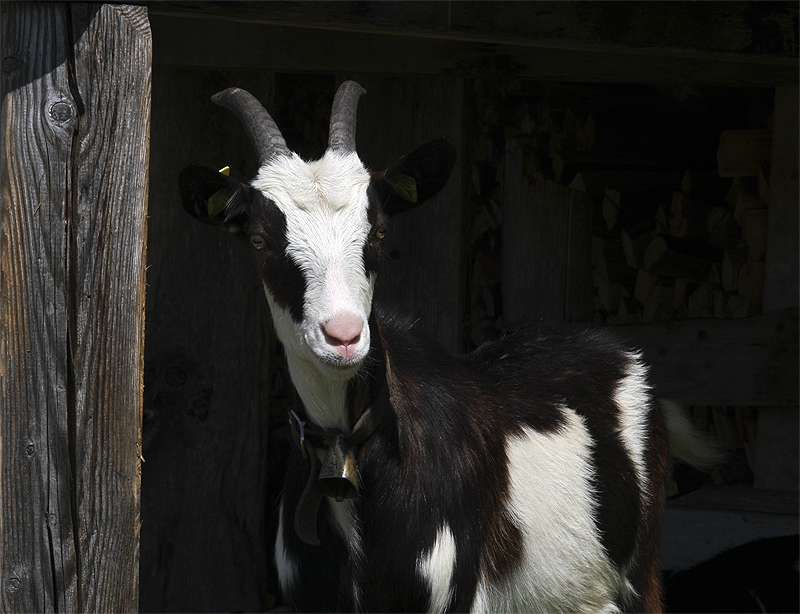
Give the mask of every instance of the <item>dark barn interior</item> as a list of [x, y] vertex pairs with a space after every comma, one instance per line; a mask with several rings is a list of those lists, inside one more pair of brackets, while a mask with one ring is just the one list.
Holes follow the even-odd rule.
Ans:
[[[176, 177], [189, 163], [224, 168], [243, 181], [254, 176], [258, 161], [235, 115], [211, 103], [211, 95], [232, 85], [248, 89], [272, 112], [291, 149], [310, 159], [325, 151], [331, 102], [338, 83], [351, 78], [367, 89], [358, 109], [357, 149], [366, 166], [378, 171], [429, 137], [445, 135], [459, 153], [450, 183], [429, 205], [393, 218], [377, 296], [417, 316], [432, 336], [453, 352], [465, 352], [518, 327], [542, 322], [608, 326], [645, 352], [657, 395], [677, 401], [727, 451], [727, 460], [709, 475], [676, 466], [665, 518], [663, 553], [671, 611], [752, 611], [754, 590], [766, 612], [797, 608], [797, 572], [779, 583], [742, 571], [797, 561], [798, 489], [798, 5], [793, 2], [151, 2], [145, 2], [153, 48], [148, 193], [138, 608], [144, 612], [199, 612], [265, 611], [281, 606], [272, 560], [273, 512], [289, 438], [286, 416], [292, 389], [263, 293], [244, 240], [193, 220], [182, 210]], [[786, 535], [788, 540], [759, 542], [720, 562], [730, 567], [695, 579], [679, 573], [736, 546]], [[726, 595], [725, 604], [691, 600], [706, 592]], [[772, 594], [784, 589], [794, 593], [787, 602]]]
[[[357, 148], [367, 166], [377, 171], [424, 139], [445, 134], [461, 152], [453, 178], [433, 204], [393, 221], [391, 256], [379, 281], [379, 296], [419, 315], [433, 336], [453, 351], [464, 351], [518, 326], [547, 320], [613, 325], [650, 353], [659, 391], [688, 405], [697, 423], [721, 439], [731, 458], [711, 476], [678, 475], [677, 489], [696, 490], [667, 513], [665, 568], [683, 568], [748, 539], [791, 532], [797, 520], [797, 439], [785, 434], [797, 432], [797, 195], [775, 206], [775, 182], [790, 181], [775, 165], [776, 147], [796, 148], [797, 105], [796, 80], [797, 10], [786, 4], [502, 3], [151, 4], [154, 47], [152, 140], [142, 515], [141, 610], [260, 610], [273, 605], [276, 589], [268, 561], [269, 516], [286, 441], [288, 382], [258, 282], [240, 241], [192, 222], [179, 207], [175, 177], [188, 162], [229, 167], [243, 179], [256, 171], [254, 155], [235, 118], [210, 103], [210, 95], [233, 84], [250, 90], [270, 108], [291, 148], [312, 159], [324, 151], [330, 105], [335, 88], [345, 78], [355, 79], [368, 90], [359, 108]], [[774, 279], [773, 241], [794, 246], [793, 273]], [[796, 223], [774, 227], [765, 214], [778, 206]], [[752, 535], [739, 525], [750, 516], [759, 527]], [[796, 96], [781, 109], [784, 87]]]

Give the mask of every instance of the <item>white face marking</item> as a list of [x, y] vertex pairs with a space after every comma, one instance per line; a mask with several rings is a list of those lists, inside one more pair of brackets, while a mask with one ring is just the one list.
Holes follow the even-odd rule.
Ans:
[[286, 218], [287, 252], [301, 270], [306, 282], [302, 322], [294, 321], [288, 311], [278, 305], [265, 286], [277, 333], [286, 350], [292, 378], [311, 418], [323, 426], [347, 427], [341, 423], [344, 389], [341, 384], [354, 375], [367, 355], [370, 344], [369, 319], [375, 279], [366, 273], [362, 253], [370, 230], [367, 191], [371, 177], [355, 153], [344, 154], [329, 150], [319, 161], [306, 162], [295, 154], [273, 160], [261, 168], [252, 184], [277, 206]]
[[449, 526], [445, 524], [438, 531], [432, 550], [425, 556], [421, 556], [417, 562], [417, 573], [428, 582], [431, 593], [428, 611], [432, 613], [444, 612], [452, 596], [453, 591], [452, 580], [456, 559], [456, 546], [454, 538]]
[[556, 433], [541, 433], [526, 428], [521, 436], [510, 439], [507, 443], [510, 484], [510, 512], [523, 534], [523, 557], [519, 566], [498, 585], [490, 586], [485, 579], [480, 583], [472, 611], [500, 612], [519, 611], [615, 611], [614, 597], [624, 582], [609, 560], [599, 539], [594, 521], [595, 502], [592, 487], [591, 453], [593, 442], [582, 418], [568, 408], [563, 408], [566, 418], [565, 427]]

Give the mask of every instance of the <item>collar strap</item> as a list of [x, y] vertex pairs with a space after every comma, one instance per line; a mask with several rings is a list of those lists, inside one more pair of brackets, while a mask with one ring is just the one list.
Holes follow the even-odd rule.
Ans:
[[[338, 429], [326, 429], [301, 419], [293, 409], [288, 412], [288, 420], [293, 440], [310, 464], [308, 479], [295, 510], [294, 523], [296, 534], [307, 544], [319, 546], [320, 542], [317, 533], [317, 519], [319, 506], [324, 494], [339, 501], [357, 496], [359, 491], [359, 476], [355, 458], [357, 446], [375, 432], [384, 415], [384, 409], [388, 401], [388, 374], [382, 373], [382, 381], [375, 399], [365, 410], [350, 431], [346, 434]], [[324, 452], [322, 467], [317, 454], [317, 449]]]

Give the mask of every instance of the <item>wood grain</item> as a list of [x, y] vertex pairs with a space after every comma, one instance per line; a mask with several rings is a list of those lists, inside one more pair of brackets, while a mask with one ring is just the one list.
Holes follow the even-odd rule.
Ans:
[[368, 91], [360, 103], [357, 136], [357, 151], [369, 169], [382, 170], [425, 140], [444, 135], [454, 145], [458, 156], [449, 181], [441, 193], [418, 208], [399, 214], [391, 220], [386, 251], [394, 256], [386, 260], [377, 282], [376, 299], [401, 308], [401, 312], [419, 315], [425, 326], [438, 341], [452, 351], [461, 349], [461, 221], [462, 202], [461, 115], [463, 88], [462, 79], [446, 77], [389, 77], [359, 74], [353, 77]]
[[736, 319], [703, 319], [675, 320], [650, 324], [618, 326], [616, 330], [630, 340], [633, 345], [642, 349], [647, 363], [651, 365], [651, 376], [656, 395], [686, 404], [703, 405], [745, 405], [768, 406], [796, 404], [798, 400], [798, 308], [788, 308], [761, 315]]
[[82, 4], [4, 3], [3, 10], [4, 38], [3, 127], [0, 257], [0, 442], [0, 517], [0, 608], [4, 611], [126, 611], [138, 608], [138, 447], [141, 404], [145, 234], [150, 61], [146, 9]]
[[[429, 30], [419, 33], [389, 23], [388, 29], [350, 28], [334, 22], [329, 28], [307, 28], [308, 18], [286, 19], [281, 25], [236, 19], [224, 11], [203, 17], [183, 11], [169, 13], [154, 3], [151, 21], [156, 42], [156, 62], [176, 66], [212, 67], [220, 69], [262, 68], [266, 66], [277, 72], [335, 72], [476, 77], [507, 77], [563, 81], [647, 83], [673, 82], [702, 84], [719, 82], [734, 85], [773, 85], [777, 83], [797, 83], [797, 60], [791, 57], [697, 50], [691, 46], [668, 50], [643, 46], [629, 47], [611, 44], [598, 44], [594, 38], [574, 41], [509, 36], [505, 33], [487, 37], [451, 36], [447, 32]], [[317, 3], [306, 3], [314, 11]], [[472, 24], [473, 31], [482, 27], [478, 24]], [[524, 7], [534, 3], [514, 3]], [[699, 47], [701, 38], [691, 43]]]
[[525, 324], [585, 320], [591, 315], [592, 303], [590, 240], [591, 234], [592, 210], [585, 204], [582, 193], [537, 174], [530, 178], [526, 177], [523, 148], [515, 138], [506, 142], [505, 188], [503, 199], [503, 302], [506, 327], [515, 328]]
[[71, 8], [74, 48], [75, 88], [81, 112], [72, 151], [73, 177], [69, 205], [70, 344], [74, 455], [74, 491], [78, 550], [80, 608], [89, 611], [124, 611], [138, 608], [138, 581], [141, 417], [144, 358], [145, 251], [149, 149], [151, 69], [151, 40], [146, 8], [134, 6], [78, 4]]
[[68, 170], [77, 109], [70, 92], [65, 60], [67, 56], [67, 17], [64, 10], [50, 5], [3, 5], [5, 74], [3, 115], [2, 214], [0, 293], [2, 299], [0, 389], [0, 439], [2, 443], [0, 569], [2, 576], [0, 607], [3, 611], [43, 611], [61, 608], [72, 611], [76, 604], [76, 558], [71, 504], [68, 439], [69, 415], [69, 371], [67, 349], [68, 300], [66, 282], [67, 268], [66, 205], [69, 189]]
[[271, 325], [264, 294], [246, 243], [220, 228], [202, 225], [182, 209], [176, 178], [185, 165], [231, 166], [231, 174], [243, 180], [255, 174], [257, 160], [236, 115], [211, 103], [211, 95], [231, 85], [246, 88], [273, 110], [273, 77], [259, 72], [212, 72], [159, 67], [154, 76], [148, 273], [144, 453], [142, 484], [141, 587], [140, 612], [198, 611], [263, 611], [267, 609], [269, 539], [266, 534], [271, 508], [268, 498], [269, 355], [268, 348]]

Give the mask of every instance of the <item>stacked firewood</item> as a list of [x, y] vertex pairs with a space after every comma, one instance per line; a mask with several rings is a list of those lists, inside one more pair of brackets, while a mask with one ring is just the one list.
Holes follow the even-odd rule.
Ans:
[[[697, 188], [692, 173], [687, 172], [671, 194], [651, 195], [646, 207], [638, 198], [627, 198], [624, 190], [606, 188], [598, 205], [602, 220], [593, 240], [593, 261], [597, 319], [611, 323], [644, 322], [676, 318], [743, 317], [760, 313], [764, 282], [764, 258], [766, 250], [768, 187], [764, 168], [768, 166], [771, 146], [769, 131], [742, 130], [722, 132], [718, 152], [718, 177], [732, 180], [726, 196], [715, 199], [710, 191]], [[585, 178], [578, 174], [572, 185], [585, 184]], [[642, 212], [648, 205], [653, 214], [643, 218]]]

